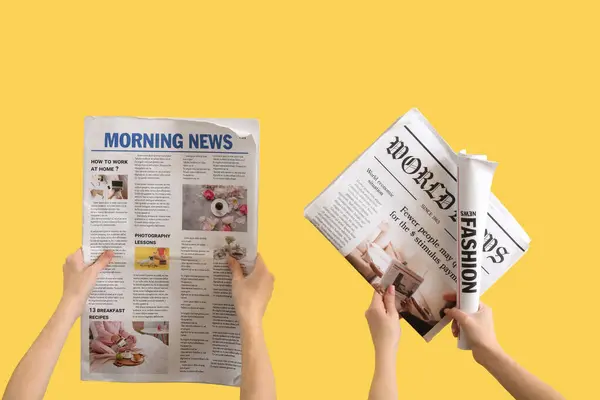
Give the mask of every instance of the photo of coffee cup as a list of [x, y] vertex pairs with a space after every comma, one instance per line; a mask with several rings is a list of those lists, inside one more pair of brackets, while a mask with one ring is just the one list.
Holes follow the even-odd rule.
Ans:
[[229, 213], [230, 209], [229, 210], [229, 205], [226, 200], [219, 198], [217, 198], [212, 202], [211, 206], [211, 210], [214, 215], [218, 217], [222, 217]]

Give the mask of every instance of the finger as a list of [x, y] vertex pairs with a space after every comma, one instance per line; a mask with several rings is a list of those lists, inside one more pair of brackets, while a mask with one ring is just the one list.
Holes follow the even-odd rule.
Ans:
[[243, 279], [244, 276], [242, 267], [238, 261], [234, 258], [230, 256], [228, 256], [228, 266], [232, 274], [232, 280], [235, 281]]
[[445, 309], [445, 314], [449, 316], [455, 320], [460, 324], [464, 324], [468, 321], [469, 315], [465, 313], [457, 308], [453, 308], [451, 309]]
[[259, 253], [258, 252], [255, 262], [254, 270], [263, 271], [268, 271], [268, 270], [264, 261], [261, 254]]
[[82, 266], [83, 264], [83, 253], [81, 248], [78, 248], [75, 252], [67, 256], [66, 260], [65, 261], [66, 264], [71, 264], [77, 266]]
[[454, 337], [458, 337], [459, 331], [459, 329], [458, 324], [456, 320], [453, 320], [451, 326], [452, 333]]
[[456, 302], [457, 297], [456, 293], [444, 293], [443, 295], [443, 299], [446, 301], [451, 302]]
[[372, 300], [369, 308], [372, 309], [379, 309], [384, 310], [383, 298], [381, 294], [377, 291], [374, 291]]
[[95, 273], [98, 273], [108, 266], [114, 256], [114, 252], [109, 250], [108, 251], [104, 251], [98, 258], [91, 266]]
[[396, 308], [395, 301], [395, 290], [394, 285], [389, 285], [384, 295], [384, 302], [386, 310], [387, 313], [391, 315], [395, 315], [398, 313]]

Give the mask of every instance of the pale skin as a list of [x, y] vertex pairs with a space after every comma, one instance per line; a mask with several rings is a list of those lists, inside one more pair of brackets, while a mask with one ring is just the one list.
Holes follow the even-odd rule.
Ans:
[[[112, 251], [105, 251], [93, 264], [85, 264], [81, 248], [67, 258], [63, 267], [64, 282], [63, 295], [56, 310], [33, 344], [17, 366], [10, 379], [3, 396], [3, 400], [38, 400], [43, 398], [53, 371], [69, 332], [75, 322], [82, 313], [87, 300], [101, 271], [108, 266], [114, 255]], [[229, 266], [232, 272], [232, 291], [236, 309], [240, 322], [242, 341], [242, 382], [240, 392], [240, 400], [269, 400], [276, 399], [274, 378], [262, 329], [262, 320], [272, 293], [274, 280], [259, 255], [254, 271], [245, 278], [240, 265], [235, 259], [229, 259]]]
[[453, 318], [452, 329], [453, 336], [458, 337], [460, 325], [461, 333], [466, 335], [475, 361], [481, 365], [517, 400], [565, 400], [562, 395], [521, 366], [508, 355], [501, 347], [496, 338], [491, 307], [481, 304], [478, 312], [474, 314], [467, 314], [456, 308], [446, 309], [445, 313]]
[[[457, 337], [459, 332], [459, 324], [467, 338], [475, 361], [487, 369], [508, 392], [517, 400], [564, 400], [563, 396], [517, 363], [507, 354], [503, 350], [496, 339], [491, 308], [482, 303], [479, 310], [476, 314], [468, 315], [456, 308], [446, 309], [445, 313], [453, 318], [452, 329], [453, 336]], [[370, 306], [366, 313], [375, 349], [375, 370], [369, 394], [369, 400], [398, 400], [398, 394], [396, 380], [396, 355], [401, 332], [398, 320], [399, 316], [395, 306], [395, 292], [393, 286], [389, 286], [383, 296], [375, 292]], [[456, 294], [443, 296], [446, 301], [456, 302]]]
[[241, 264], [232, 257], [228, 257], [228, 264], [232, 274], [232, 294], [240, 325], [242, 344], [242, 381], [240, 391], [240, 400], [276, 400], [275, 380], [264, 336], [262, 321], [273, 291], [274, 277], [267, 269], [261, 256], [257, 256], [254, 270], [245, 278]]
[[3, 396], [3, 400], [37, 400], [43, 398], [51, 376], [65, 341], [71, 328], [84, 309], [86, 301], [94, 286], [98, 275], [111, 261], [113, 253], [109, 251], [105, 252], [93, 263], [88, 265], [84, 263], [82, 251], [80, 249], [67, 258], [63, 267], [64, 280], [62, 297], [54, 313], [36, 340], [22, 359], [13, 373]]
[[375, 369], [369, 394], [368, 400], [397, 400], [398, 394], [396, 379], [396, 357], [401, 331], [398, 312], [395, 306], [395, 290], [392, 284], [387, 289], [383, 296], [375, 290], [371, 304], [365, 314], [368, 322], [375, 350]]

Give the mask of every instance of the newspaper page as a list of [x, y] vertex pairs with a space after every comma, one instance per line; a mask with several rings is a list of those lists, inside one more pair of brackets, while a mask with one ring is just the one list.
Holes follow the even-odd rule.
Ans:
[[100, 275], [81, 320], [82, 380], [141, 382], [175, 381], [202, 382], [239, 386], [241, 373], [241, 348], [238, 324], [231, 296], [231, 276], [227, 266], [227, 254], [237, 258], [248, 272], [253, 267], [257, 246], [257, 191], [259, 130], [257, 120], [215, 119], [189, 120], [164, 118], [88, 117], [85, 121], [85, 151], [83, 193], [83, 252], [87, 262], [94, 261], [104, 250], [114, 250], [114, 260]]
[[[456, 155], [417, 109], [413, 109], [399, 119], [363, 153], [328, 187], [305, 209], [305, 216], [338, 250], [357, 271], [378, 291], [394, 283], [396, 292], [396, 306], [402, 317], [428, 342], [451, 320], [444, 315], [443, 309], [454, 305], [457, 283], [457, 176]], [[481, 289], [482, 294], [526, 252], [531, 239], [492, 193], [490, 200], [487, 225], [483, 246], [485, 259], [482, 266]]]

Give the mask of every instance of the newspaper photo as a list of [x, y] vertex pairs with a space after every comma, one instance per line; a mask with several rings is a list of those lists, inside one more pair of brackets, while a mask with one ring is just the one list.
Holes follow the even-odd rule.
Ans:
[[[305, 210], [305, 216], [337, 249], [356, 270], [377, 290], [381, 290], [393, 283], [396, 291], [396, 306], [401, 316], [428, 342], [451, 320], [444, 315], [444, 309], [455, 305], [457, 287], [457, 156], [417, 109], [413, 109], [399, 119], [327, 187]], [[528, 250], [530, 238], [492, 193], [490, 200], [483, 243], [484, 259], [482, 267], [481, 288], [482, 294]]]
[[86, 262], [92, 262], [105, 250], [115, 251], [113, 261], [100, 275], [81, 319], [81, 375], [83, 380], [138, 382], [201, 382], [239, 386], [241, 377], [241, 348], [239, 328], [231, 295], [231, 275], [227, 265], [227, 255], [237, 258], [248, 273], [252, 270], [257, 250], [257, 210], [259, 128], [257, 119], [202, 119], [192, 120], [161, 118], [108, 117], [88, 117], [85, 121], [85, 153], [83, 181], [83, 251]]

